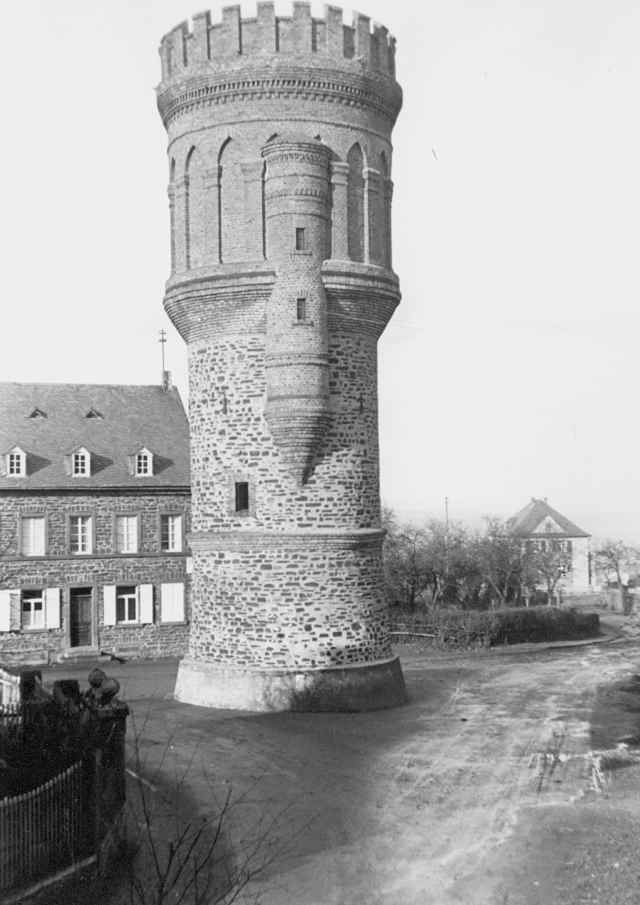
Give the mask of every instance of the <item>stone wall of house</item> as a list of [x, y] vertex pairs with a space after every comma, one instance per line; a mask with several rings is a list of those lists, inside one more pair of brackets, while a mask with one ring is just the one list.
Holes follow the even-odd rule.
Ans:
[[[0, 662], [51, 662], [70, 650], [69, 602], [71, 588], [91, 588], [93, 609], [92, 639], [94, 648], [111, 652], [123, 652], [129, 657], [182, 656], [186, 649], [189, 623], [190, 577], [187, 573], [186, 542], [179, 554], [160, 551], [160, 513], [183, 514], [185, 537], [190, 525], [189, 496], [186, 491], [163, 493], [26, 493], [0, 494], [0, 589], [25, 590], [60, 589], [60, 629], [22, 629], [19, 611], [12, 620], [13, 630], [0, 633]], [[153, 584], [153, 622], [144, 625], [125, 623], [109, 626], [103, 624], [104, 585], [137, 585]], [[23, 556], [19, 555], [20, 517], [30, 515], [45, 515], [47, 523], [45, 556]], [[92, 514], [95, 520], [94, 555], [70, 554], [67, 521], [72, 514]], [[160, 584], [182, 581], [185, 587], [185, 620], [179, 623], [162, 623], [160, 615]], [[114, 517], [123, 514], [137, 514], [140, 520], [139, 552], [135, 554], [115, 554]]]

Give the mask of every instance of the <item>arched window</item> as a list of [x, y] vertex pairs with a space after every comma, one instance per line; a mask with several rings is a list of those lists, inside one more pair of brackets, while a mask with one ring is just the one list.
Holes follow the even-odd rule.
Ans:
[[170, 232], [171, 273], [174, 273], [176, 265], [175, 242], [175, 185], [176, 163], [173, 157], [170, 164], [169, 189]]
[[203, 262], [204, 232], [203, 199], [203, 170], [199, 153], [196, 148], [192, 147], [187, 156], [185, 166], [185, 242], [186, 268], [199, 267]]
[[391, 268], [391, 194], [389, 176], [389, 168], [386, 155], [383, 150], [379, 156], [379, 166], [381, 185], [380, 201], [381, 207], [381, 229], [382, 233], [380, 239], [381, 263], [386, 267]]
[[364, 180], [363, 176], [364, 158], [359, 144], [355, 144], [350, 150], [347, 157], [348, 169], [348, 252], [351, 260], [360, 262], [364, 262]]
[[246, 256], [244, 237], [244, 179], [241, 164], [242, 152], [238, 142], [228, 137], [221, 149], [218, 157], [219, 171], [219, 224], [220, 260], [224, 262], [244, 260]]

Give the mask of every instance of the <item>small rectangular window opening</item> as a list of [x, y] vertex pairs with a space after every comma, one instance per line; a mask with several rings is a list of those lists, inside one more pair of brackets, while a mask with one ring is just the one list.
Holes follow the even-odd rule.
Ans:
[[235, 482], [235, 511], [240, 512], [249, 511], [249, 486], [248, 482]]
[[297, 251], [305, 250], [305, 228], [297, 227], [295, 231], [295, 247]]
[[306, 298], [301, 297], [296, 299], [296, 313], [297, 321], [306, 321]]

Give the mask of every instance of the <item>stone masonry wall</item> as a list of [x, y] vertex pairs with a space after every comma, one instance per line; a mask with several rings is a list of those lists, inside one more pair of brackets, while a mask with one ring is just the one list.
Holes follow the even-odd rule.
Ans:
[[[186, 549], [181, 553], [160, 552], [159, 514], [163, 512], [183, 514], [185, 533], [189, 528], [189, 495], [184, 493], [134, 495], [120, 494], [94, 494], [74, 495], [49, 493], [41, 495], [13, 494], [0, 497], [0, 589], [29, 589], [61, 588], [61, 628], [45, 630], [19, 629], [0, 633], [0, 662], [50, 662], [69, 647], [69, 595], [72, 587], [91, 587], [93, 598], [93, 646], [112, 652], [124, 649], [129, 657], [182, 656], [186, 650], [189, 623], [190, 577], [186, 572]], [[114, 584], [133, 585], [150, 584], [154, 585], [154, 618], [151, 624], [121, 624], [106, 627], [103, 623], [103, 586]], [[18, 556], [19, 516], [45, 514], [47, 519], [47, 555], [43, 557]], [[92, 514], [96, 522], [94, 555], [73, 555], [68, 552], [67, 515], [80, 513]], [[160, 584], [165, 582], [185, 582], [185, 621], [181, 623], [160, 623]], [[140, 517], [139, 554], [114, 554], [114, 518], [115, 514], [136, 514]]]
[[315, 668], [381, 660], [391, 657], [385, 602], [381, 589], [380, 560], [380, 539], [353, 549], [334, 547], [318, 539], [302, 539], [299, 544], [261, 547], [260, 539], [256, 537], [255, 546], [212, 553], [195, 553], [193, 623], [189, 652], [190, 656], [200, 660], [235, 666], [259, 666], [263, 668]]
[[[306, 484], [300, 486], [281, 465], [278, 449], [273, 442], [264, 414], [265, 382], [264, 357], [264, 336], [256, 335], [234, 335], [210, 344], [190, 347], [190, 416], [192, 427], [193, 520], [194, 531], [216, 528], [255, 528], [258, 524], [266, 528], [371, 528], [379, 525], [377, 390], [376, 342], [373, 337], [351, 334], [333, 335], [329, 347], [330, 426], [318, 451], [316, 466]], [[248, 478], [256, 504], [252, 513], [240, 516], [233, 511], [232, 482]]]

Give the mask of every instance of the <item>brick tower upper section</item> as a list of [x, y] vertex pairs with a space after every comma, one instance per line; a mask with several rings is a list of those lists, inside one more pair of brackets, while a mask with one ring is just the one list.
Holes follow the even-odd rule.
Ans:
[[306, 89], [312, 99], [325, 98], [328, 102], [357, 108], [367, 107], [393, 124], [401, 106], [401, 91], [395, 80], [395, 42], [385, 27], [375, 24], [371, 27], [369, 18], [356, 13], [352, 26], [343, 25], [342, 9], [326, 5], [323, 19], [312, 17], [309, 3], [293, 2], [292, 17], [276, 17], [273, 3], [257, 3], [257, 17], [242, 19], [239, 5], [223, 8], [221, 22], [212, 24], [209, 11], [194, 15], [192, 30], [185, 21], [167, 34], [161, 41], [162, 80], [158, 90], [159, 108], [166, 126], [176, 117], [205, 103], [224, 104], [240, 95], [245, 99], [290, 98]]
[[[172, 266], [165, 299], [166, 310], [193, 353], [198, 346], [216, 344], [219, 362], [226, 337], [264, 337], [265, 386], [252, 386], [250, 397], [265, 396], [263, 414], [283, 468], [304, 484], [335, 416], [332, 412], [332, 344], [340, 335], [356, 333], [377, 341], [399, 299], [398, 284], [391, 266], [391, 132], [403, 100], [395, 75], [395, 46], [386, 29], [357, 14], [351, 27], [343, 24], [341, 10], [327, 5], [324, 19], [312, 17], [309, 3], [294, 3], [291, 17], [276, 17], [273, 3], [258, 3], [256, 18], [242, 19], [239, 6], [223, 9], [221, 23], [212, 24], [208, 12], [194, 16], [191, 29], [183, 22], [161, 41], [162, 80], [157, 90], [158, 106], [169, 137]], [[374, 408], [376, 390], [370, 374], [361, 386], [351, 385], [363, 414], [368, 394]], [[196, 457], [199, 448], [195, 415], [192, 419], [192, 448]], [[201, 509], [195, 459], [194, 511]], [[220, 404], [228, 417], [228, 396]]]

